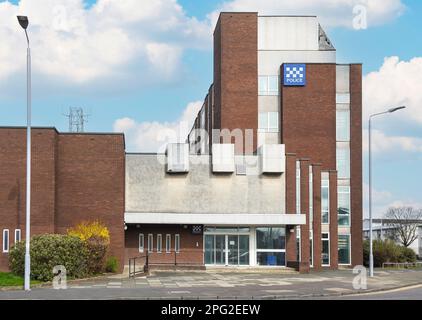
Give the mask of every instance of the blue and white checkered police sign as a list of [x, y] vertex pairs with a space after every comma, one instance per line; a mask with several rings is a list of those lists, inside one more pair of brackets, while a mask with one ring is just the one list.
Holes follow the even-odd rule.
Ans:
[[305, 86], [306, 84], [306, 65], [304, 64], [285, 64], [284, 67], [284, 85], [287, 86]]

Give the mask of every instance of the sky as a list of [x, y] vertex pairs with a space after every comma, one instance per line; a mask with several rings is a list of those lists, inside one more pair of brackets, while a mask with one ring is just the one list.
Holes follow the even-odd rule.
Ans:
[[[420, 40], [422, 0], [221, 0], [217, 1], [177, 0], [25, 0], [0, 1], [0, 126], [24, 126], [26, 122], [25, 77], [26, 45], [24, 35], [16, 20], [16, 14], [30, 15], [30, 32], [33, 61], [33, 125], [38, 126], [55, 126], [59, 131], [68, 132], [68, 121], [65, 115], [70, 107], [82, 107], [89, 115], [86, 131], [105, 132], [122, 131], [126, 132], [127, 152], [154, 151], [163, 143], [157, 140], [157, 133], [167, 129], [178, 130], [181, 136], [185, 135], [208, 90], [213, 78], [212, 33], [219, 11], [256, 11], [262, 14], [316, 14], [335, 46], [339, 63], [364, 63], [364, 106], [365, 196], [367, 192], [367, 130], [366, 119], [370, 113], [382, 111], [391, 106], [406, 104], [409, 109], [396, 114], [378, 118], [374, 124], [374, 209], [376, 216], [381, 216], [389, 206], [408, 205], [422, 208], [422, 44]], [[367, 26], [356, 30], [354, 22], [363, 7]]]

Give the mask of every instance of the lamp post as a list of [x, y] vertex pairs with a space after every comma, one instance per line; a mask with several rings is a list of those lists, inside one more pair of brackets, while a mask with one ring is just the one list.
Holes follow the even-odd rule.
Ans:
[[370, 239], [370, 255], [369, 259], [370, 265], [370, 277], [374, 277], [374, 270], [373, 249], [373, 229], [372, 206], [372, 162], [371, 145], [372, 139], [371, 135], [372, 119], [378, 116], [395, 112], [406, 108], [404, 105], [399, 107], [393, 108], [383, 112], [370, 115], [369, 120], [369, 207]]
[[24, 29], [27, 41], [27, 109], [27, 155], [26, 198], [26, 239], [25, 262], [25, 268], [24, 287], [25, 291], [30, 291], [30, 220], [31, 198], [31, 59], [30, 44], [28, 35], [27, 30], [29, 23], [28, 16], [18, 16], [17, 18], [20, 25]]

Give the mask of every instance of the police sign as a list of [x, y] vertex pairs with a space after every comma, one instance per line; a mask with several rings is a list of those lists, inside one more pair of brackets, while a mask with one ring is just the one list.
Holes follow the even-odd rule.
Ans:
[[305, 86], [306, 84], [306, 65], [304, 64], [284, 64], [284, 85], [287, 86]]

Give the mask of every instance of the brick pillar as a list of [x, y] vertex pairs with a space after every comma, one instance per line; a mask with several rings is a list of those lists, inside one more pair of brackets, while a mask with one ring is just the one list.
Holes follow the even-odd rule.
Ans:
[[330, 185], [329, 189], [330, 197], [329, 195], [330, 203], [330, 269], [334, 270], [338, 269], [338, 212], [337, 197], [338, 193], [337, 186], [337, 171], [329, 171], [329, 185]]
[[[286, 196], [285, 202], [286, 206], [286, 214], [296, 214], [296, 154], [286, 154], [286, 170], [285, 174]], [[296, 226], [286, 226], [286, 256], [287, 266], [292, 267], [297, 265], [296, 240], [296, 231], [290, 232]]]
[[300, 165], [301, 178], [300, 182], [301, 186], [300, 190], [301, 194], [300, 200], [301, 198], [301, 214], [306, 215], [306, 224], [300, 226], [301, 244], [301, 250], [300, 273], [308, 273], [310, 270], [310, 238], [309, 215], [309, 173], [310, 159], [300, 159], [301, 167]]
[[313, 253], [314, 257], [313, 262], [313, 270], [321, 270], [322, 266], [321, 256], [322, 252], [321, 231], [321, 164], [312, 164], [313, 180]]

